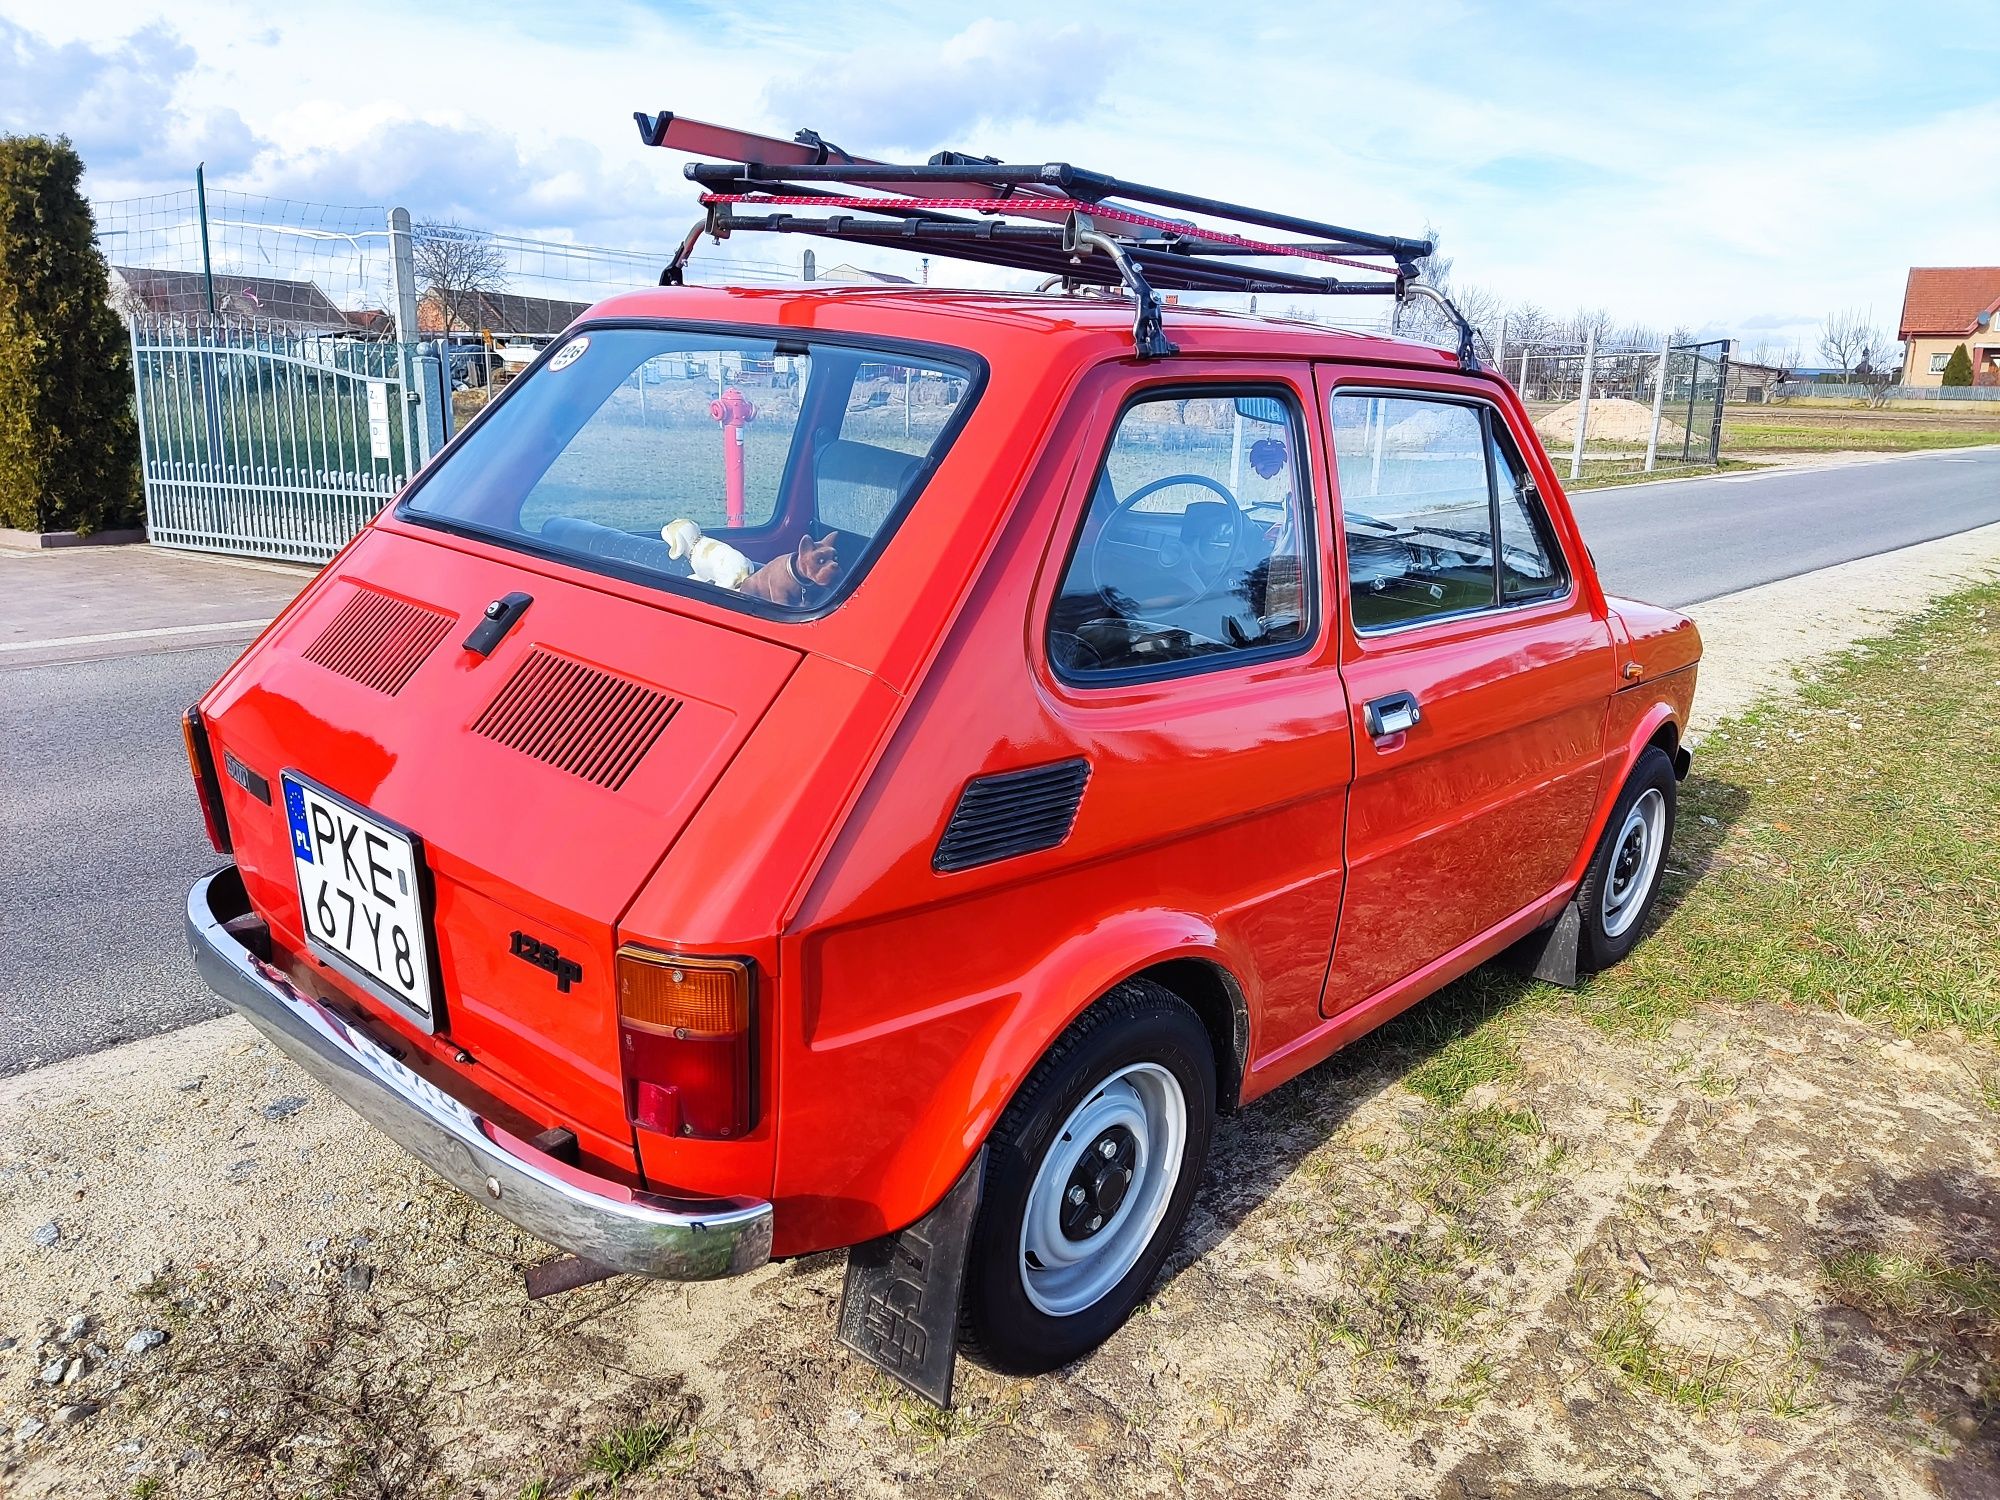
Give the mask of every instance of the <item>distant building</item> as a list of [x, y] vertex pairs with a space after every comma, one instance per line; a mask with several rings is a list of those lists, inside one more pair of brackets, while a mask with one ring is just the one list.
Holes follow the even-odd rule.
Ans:
[[1728, 381], [1725, 397], [1726, 401], [1758, 403], [1768, 400], [1773, 388], [1781, 381], [1791, 376], [1792, 372], [1789, 367], [1732, 360], [1728, 368]]
[[357, 334], [373, 338], [389, 338], [394, 336], [394, 318], [385, 310], [373, 308], [348, 310], [344, 315], [348, 327]]
[[1966, 345], [1976, 384], [2000, 384], [2000, 266], [1980, 267], [1914, 267], [1909, 270], [1898, 335], [1906, 343], [1901, 383], [1914, 386], [1940, 387], [1947, 362], [1960, 343]]
[[[553, 338], [589, 309], [588, 303], [496, 292], [470, 292], [455, 298], [449, 331], [477, 333], [489, 332], [496, 338]], [[427, 337], [448, 331], [444, 300], [434, 290], [420, 298], [418, 310], [419, 331]]]
[[817, 280], [825, 284], [912, 286], [919, 284], [910, 278], [892, 273], [864, 268], [842, 263], [817, 274]]
[[[228, 323], [255, 323], [307, 329], [346, 329], [349, 319], [314, 282], [217, 272], [212, 278], [216, 315]], [[126, 318], [206, 318], [210, 310], [209, 297], [210, 279], [199, 272], [120, 266], [110, 268], [112, 305]]]

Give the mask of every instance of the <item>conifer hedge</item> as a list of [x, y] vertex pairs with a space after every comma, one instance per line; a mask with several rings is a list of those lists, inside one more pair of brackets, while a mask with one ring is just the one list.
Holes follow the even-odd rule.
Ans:
[[97, 531], [138, 525], [142, 512], [129, 340], [108, 299], [108, 271], [95, 242], [92, 213], [79, 188], [84, 165], [66, 138], [0, 135], [0, 525], [38, 531]]

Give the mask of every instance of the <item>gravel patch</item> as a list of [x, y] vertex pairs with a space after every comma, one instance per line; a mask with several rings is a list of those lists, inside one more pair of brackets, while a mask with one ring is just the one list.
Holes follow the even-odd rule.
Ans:
[[[1957, 1037], [1898, 1038], [1843, 1016], [1758, 1006], [1693, 1014], [1656, 1043], [1618, 1039], [1558, 1015], [1521, 1029], [1519, 1074], [1445, 1108], [1404, 1086], [1424, 1055], [1403, 1041], [1369, 1040], [1225, 1123], [1187, 1234], [1148, 1306], [1094, 1355], [1049, 1379], [1019, 1382], [962, 1366], [958, 1408], [941, 1415], [843, 1355], [832, 1340], [843, 1258], [830, 1254], [696, 1287], [619, 1279], [530, 1305], [520, 1275], [548, 1250], [433, 1180], [232, 1017], [0, 1081], [0, 1492], [12, 1500], [69, 1500], [78, 1494], [496, 1496], [582, 1487], [601, 1441], [673, 1426], [675, 1463], [622, 1481], [620, 1495], [1364, 1493], [1386, 1495], [1915, 1496], [1992, 1494], [2000, 1468], [1987, 1371], [1964, 1352], [2000, 1335], [1982, 1325], [1896, 1326], [1842, 1300], [1818, 1273], [1831, 1252], [1881, 1246], [1954, 1264], [1989, 1255], [2000, 1234], [2000, 1105], [1989, 1097], [1994, 1059]], [[1704, 604], [1703, 723], [1795, 682], [1795, 670], [2000, 565], [1998, 526]]]

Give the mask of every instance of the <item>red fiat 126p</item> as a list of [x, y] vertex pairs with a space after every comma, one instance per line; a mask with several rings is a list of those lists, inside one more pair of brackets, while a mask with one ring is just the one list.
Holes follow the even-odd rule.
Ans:
[[1412, 274], [1424, 246], [1049, 166], [1012, 167], [953, 155], [906, 168], [644, 115], [646, 139], [730, 159], [696, 167], [710, 234], [797, 231], [1047, 274], [1046, 292], [684, 287], [679, 256], [657, 289], [612, 298], [575, 324], [340, 554], [188, 715], [188, 743], [213, 839], [234, 861], [192, 891], [188, 930], [205, 979], [317, 1077], [453, 1184], [576, 1259], [551, 1263], [554, 1286], [613, 1271], [697, 1280], [849, 1246], [841, 1339], [921, 1390], [947, 1400], [955, 1347], [1011, 1372], [1050, 1369], [1101, 1342], [1149, 1290], [1197, 1191], [1214, 1123], [1503, 949], [1558, 978], [1621, 958], [1645, 926], [1670, 836], [1700, 644], [1686, 618], [1608, 597], [1517, 396], [1473, 356], [1390, 338], [1164, 302], [1159, 292], [1390, 293], [1456, 319]]

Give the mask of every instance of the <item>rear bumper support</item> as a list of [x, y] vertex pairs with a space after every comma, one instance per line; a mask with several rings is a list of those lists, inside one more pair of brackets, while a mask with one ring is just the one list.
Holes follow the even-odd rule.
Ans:
[[709, 1280], [749, 1271], [769, 1261], [773, 1210], [768, 1202], [745, 1199], [687, 1201], [666, 1198], [579, 1171], [519, 1140], [410, 1070], [247, 948], [225, 924], [249, 911], [240, 876], [232, 865], [203, 878], [190, 890], [186, 918], [188, 939], [198, 971], [216, 992], [357, 1113], [456, 1187], [538, 1238], [606, 1268], [674, 1280]]

